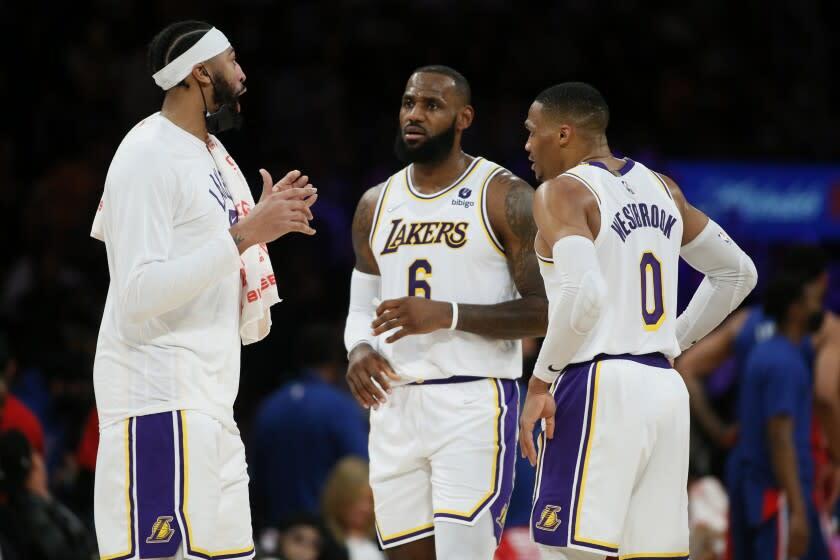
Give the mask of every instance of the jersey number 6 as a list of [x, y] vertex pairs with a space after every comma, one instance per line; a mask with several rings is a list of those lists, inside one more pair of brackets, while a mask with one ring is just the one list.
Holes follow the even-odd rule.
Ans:
[[426, 259], [417, 259], [409, 266], [408, 283], [408, 296], [423, 297], [427, 299], [431, 299], [431, 286], [427, 281], [432, 275], [432, 266]]
[[661, 262], [657, 258], [652, 251], [647, 251], [642, 254], [640, 262], [641, 306], [641, 312], [645, 330], [650, 331], [658, 330], [665, 318]]

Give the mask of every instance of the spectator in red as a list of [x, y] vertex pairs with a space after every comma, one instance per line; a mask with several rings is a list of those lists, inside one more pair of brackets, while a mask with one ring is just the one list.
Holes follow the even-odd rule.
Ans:
[[0, 433], [14, 429], [22, 433], [27, 439], [31, 447], [42, 456], [44, 455], [44, 440], [43, 429], [40, 422], [31, 410], [21, 401], [9, 393], [6, 381], [14, 372], [16, 364], [9, 351], [5, 336], [0, 332]]

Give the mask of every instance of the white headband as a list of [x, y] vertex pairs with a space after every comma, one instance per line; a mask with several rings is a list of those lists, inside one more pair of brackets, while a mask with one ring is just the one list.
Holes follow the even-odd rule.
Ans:
[[153, 75], [154, 82], [165, 91], [175, 86], [187, 77], [195, 65], [208, 60], [221, 53], [230, 47], [230, 43], [223, 33], [214, 27], [209, 30], [198, 42]]

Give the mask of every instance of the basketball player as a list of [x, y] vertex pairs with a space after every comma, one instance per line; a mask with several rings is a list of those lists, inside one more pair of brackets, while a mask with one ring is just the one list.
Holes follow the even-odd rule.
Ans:
[[[773, 336], [777, 330], [774, 321], [767, 316], [761, 305], [735, 312], [720, 326], [676, 360], [675, 367], [683, 376], [691, 396], [692, 414], [716, 443], [724, 447], [732, 447], [738, 430], [726, 424], [732, 420], [731, 415], [725, 420], [714, 411], [706, 398], [702, 381], [730, 358], [734, 358], [736, 375], [741, 376], [748, 357], [755, 345]], [[819, 421], [815, 423], [815, 429], [823, 428], [814, 440], [827, 445], [834, 463], [831, 474], [835, 499], [840, 481], [840, 318], [830, 310], [826, 309], [817, 319], [821, 322], [815, 333], [804, 338], [801, 350], [804, 358], [813, 369], [814, 385], [814, 411]], [[811, 284], [825, 290], [829, 280], [825, 254], [818, 248], [809, 246], [796, 246], [787, 249], [778, 267], [779, 271], [794, 270], [809, 276], [807, 290]], [[732, 383], [737, 391], [739, 379]]]
[[[548, 332], [535, 367], [520, 421], [522, 452], [538, 467], [531, 530], [547, 559], [658, 558], [688, 558], [687, 481], [689, 433], [688, 393], [681, 378], [668, 362], [719, 324], [755, 286], [756, 272], [752, 262], [716, 224], [690, 205], [673, 181], [632, 160], [613, 157], [607, 142], [608, 106], [598, 91], [585, 83], [564, 83], [543, 91], [531, 105], [526, 123], [529, 135], [525, 146], [541, 184], [534, 199], [534, 215], [538, 230], [535, 245], [550, 304]], [[676, 317], [677, 267], [680, 256], [706, 276], [684, 313]], [[533, 443], [533, 427], [540, 417], [546, 421], [538, 452]]]
[[465, 558], [491, 560], [502, 530], [512, 486], [518, 411], [518, 382], [522, 359], [519, 338], [544, 334], [548, 309], [533, 252], [534, 225], [530, 210], [534, 189], [497, 164], [462, 152], [461, 137], [473, 120], [469, 83], [460, 73], [446, 66], [429, 66], [417, 69], [409, 78], [402, 99], [395, 153], [409, 165], [363, 195], [354, 217], [353, 234], [356, 262], [351, 281], [351, 301], [345, 336], [350, 361], [347, 379], [353, 394], [363, 406], [372, 408], [369, 447], [378, 536], [390, 559]]
[[220, 147], [210, 135], [236, 123], [239, 107], [238, 99], [245, 91], [245, 76], [227, 39], [220, 31], [202, 22], [186, 21], [168, 26], [152, 40], [148, 53], [155, 81], [166, 91], [161, 111], [145, 119], [128, 133], [113, 156], [93, 233], [105, 242], [111, 280], [98, 340], [94, 368], [94, 382], [101, 429], [95, 484], [95, 522], [101, 559], [111, 560], [157, 558], [250, 558], [254, 557], [244, 449], [232, 414], [238, 388], [240, 349], [241, 264], [261, 245], [291, 232], [314, 234], [308, 224], [316, 191], [299, 172], [292, 172], [276, 185], [263, 169], [263, 196], [247, 215], [240, 216], [211, 151]]

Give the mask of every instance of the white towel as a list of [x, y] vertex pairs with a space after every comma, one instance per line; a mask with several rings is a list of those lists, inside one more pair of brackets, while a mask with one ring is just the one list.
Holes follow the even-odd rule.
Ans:
[[[242, 279], [239, 330], [242, 343], [246, 345], [262, 340], [270, 332], [271, 322], [270, 306], [281, 301], [277, 290], [275, 277], [265, 243], [249, 247], [241, 256], [240, 274]], [[248, 183], [233, 159], [215, 136], [211, 135], [207, 145], [210, 152], [226, 186], [234, 198], [239, 219], [246, 215], [255, 204]]]

